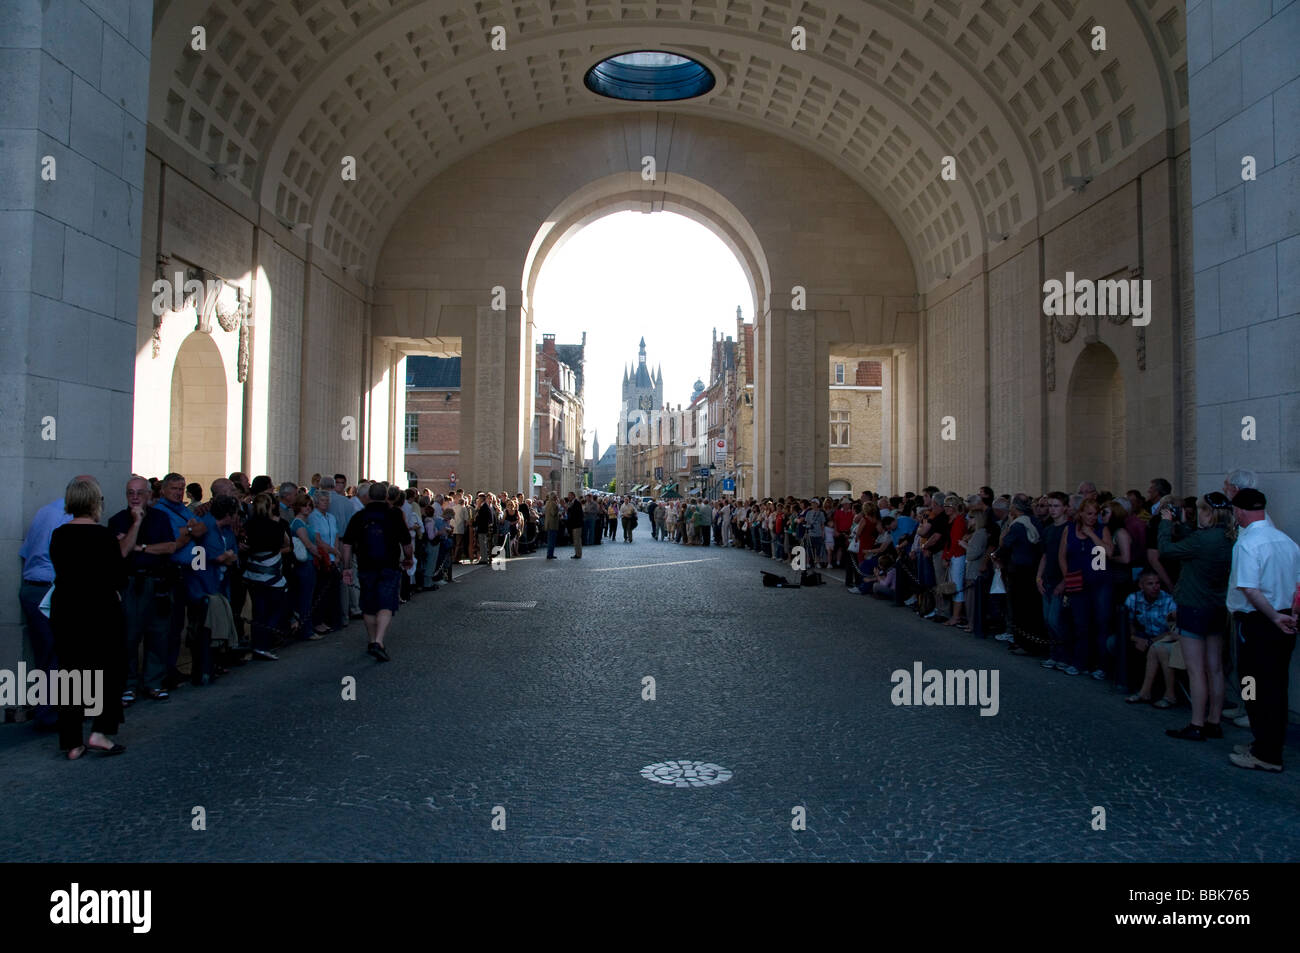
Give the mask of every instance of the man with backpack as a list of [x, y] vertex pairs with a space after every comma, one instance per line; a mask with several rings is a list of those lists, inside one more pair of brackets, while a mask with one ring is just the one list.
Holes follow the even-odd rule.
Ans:
[[340, 541], [344, 585], [351, 585], [353, 576], [351, 565], [353, 552], [357, 555], [357, 575], [361, 588], [360, 604], [368, 639], [368, 654], [380, 661], [391, 660], [384, 646], [385, 634], [398, 607], [403, 570], [408, 570], [414, 565], [412, 540], [401, 510], [387, 505], [387, 485], [375, 483], [368, 488], [368, 504], [351, 518]]

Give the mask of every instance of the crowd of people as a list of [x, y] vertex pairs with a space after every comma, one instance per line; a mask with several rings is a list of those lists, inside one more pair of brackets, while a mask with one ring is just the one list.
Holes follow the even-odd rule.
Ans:
[[1272, 524], [1254, 472], [1235, 469], [1218, 490], [1196, 497], [1175, 497], [1168, 479], [1152, 479], [1144, 493], [1133, 488], [1120, 495], [1081, 482], [1075, 493], [997, 494], [987, 485], [967, 497], [933, 487], [888, 498], [866, 491], [857, 499], [684, 499], [651, 504], [648, 511], [655, 539], [687, 545], [734, 546], [801, 569], [843, 569], [848, 591], [878, 598], [947, 627], [1008, 643], [1011, 654], [1039, 657], [1043, 669], [1115, 683], [1129, 704], [1173, 708], [1183, 670], [1192, 715], [1187, 726], [1165, 731], [1172, 738], [1196, 741], [1223, 738], [1222, 718], [1253, 730], [1254, 745], [1238, 745], [1229, 757], [1238, 766], [1280, 772], [1288, 712], [1287, 686], [1300, 604], [1300, 547]]
[[[237, 473], [212, 482], [209, 497], [179, 474], [127, 481], [124, 507], [104, 521], [104, 495], [91, 475], [74, 477], [63, 497], [39, 509], [24, 540], [21, 602], [37, 667], [103, 669], [109, 697], [85, 741], [80, 708], [37, 708], [37, 724], [58, 729], [61, 746], [73, 761], [89, 751], [124, 752], [114, 738], [126, 708], [142, 699], [166, 700], [183, 679], [204, 686], [245, 660], [277, 661], [279, 647], [293, 640], [316, 641], [361, 620], [372, 658], [390, 661], [385, 635], [401, 603], [452, 580], [456, 565], [499, 563], [545, 546], [548, 560], [561, 543], [572, 543], [574, 560], [606, 538], [630, 544], [644, 516], [653, 541], [744, 548], [797, 570], [842, 569], [849, 592], [876, 597], [953, 629], [1006, 642], [1012, 654], [1038, 656], [1044, 669], [1116, 683], [1131, 704], [1176, 705], [1180, 671], [1185, 671], [1192, 718], [1169, 736], [1196, 741], [1222, 737], [1224, 717], [1250, 727], [1256, 740], [1229, 755], [1238, 766], [1280, 771], [1287, 718], [1287, 683], [1300, 595], [1300, 548], [1270, 521], [1255, 473], [1236, 469], [1219, 491], [1182, 499], [1162, 477], [1120, 496], [1084, 481], [1074, 493], [997, 494], [987, 486], [965, 497], [933, 487], [888, 498], [866, 491], [856, 500], [695, 498], [651, 501], [642, 512], [634, 498], [610, 494], [434, 493], [316, 473], [307, 486]], [[190, 672], [180, 672], [181, 646], [189, 641]]]
[[[247, 661], [278, 661], [281, 647], [293, 641], [318, 641], [359, 621], [365, 627], [367, 652], [378, 661], [391, 661], [385, 640], [394, 613], [415, 595], [452, 582], [456, 565], [515, 557], [536, 538], [540, 501], [487, 492], [438, 494], [371, 481], [350, 485], [345, 474], [313, 475], [309, 486], [234, 473], [214, 481], [205, 500], [202, 487], [173, 472], [160, 479], [132, 476], [125, 485], [125, 506], [105, 519], [105, 496], [93, 475], [77, 475], [63, 494], [37, 511], [23, 542], [20, 602], [36, 668], [104, 671], [106, 699], [84, 740], [82, 710], [73, 704], [37, 706], [33, 718], [40, 728], [56, 730], [70, 761], [94, 750], [117, 755], [126, 750], [113, 739], [129, 707], [139, 701], [166, 701], [182, 683], [204, 686]], [[189, 670], [182, 671], [183, 645], [189, 648]]]

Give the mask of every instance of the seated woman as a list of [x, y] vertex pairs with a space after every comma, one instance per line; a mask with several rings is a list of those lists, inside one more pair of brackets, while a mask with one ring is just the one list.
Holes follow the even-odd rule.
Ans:
[[1147, 656], [1144, 680], [1139, 692], [1128, 696], [1125, 701], [1131, 704], [1153, 701], [1151, 695], [1157, 670], [1163, 674], [1165, 689], [1164, 696], [1153, 703], [1153, 707], [1164, 709], [1172, 707], [1177, 700], [1170, 659], [1173, 643], [1179, 640], [1173, 626], [1176, 619], [1177, 607], [1172, 597], [1161, 590], [1159, 577], [1154, 570], [1147, 569], [1139, 578], [1139, 591], [1128, 596], [1124, 603], [1125, 617], [1129, 626], [1130, 639], [1140, 652], [1145, 652]]
[[897, 570], [895, 557], [885, 554], [880, 557], [870, 576], [865, 578], [857, 587], [852, 588], [850, 592], [874, 595], [878, 598], [892, 600], [895, 594], [897, 581]]

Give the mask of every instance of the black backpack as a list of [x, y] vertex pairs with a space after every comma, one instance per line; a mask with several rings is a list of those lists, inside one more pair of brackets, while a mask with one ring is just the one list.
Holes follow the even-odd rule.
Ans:
[[373, 512], [365, 514], [365, 521], [363, 525], [359, 553], [361, 560], [372, 566], [377, 566], [383, 563], [389, 555], [389, 551], [385, 529], [388, 512]]

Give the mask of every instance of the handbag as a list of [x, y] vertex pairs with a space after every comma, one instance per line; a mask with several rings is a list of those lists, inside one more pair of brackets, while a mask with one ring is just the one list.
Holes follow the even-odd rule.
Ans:
[[847, 550], [849, 553], [856, 554], [860, 552], [861, 546], [859, 537], [855, 535], [851, 539], [848, 545]]
[[308, 562], [311, 558], [306, 546], [298, 536], [294, 533], [292, 540], [293, 551], [295, 558], [298, 562]]
[[1064, 582], [1064, 593], [1078, 593], [1083, 591], [1084, 586], [1083, 573], [1081, 570], [1066, 573], [1063, 578]]
[[935, 591], [938, 595], [947, 596], [955, 595], [957, 591], [957, 584], [953, 581], [946, 581], [938, 584]]

